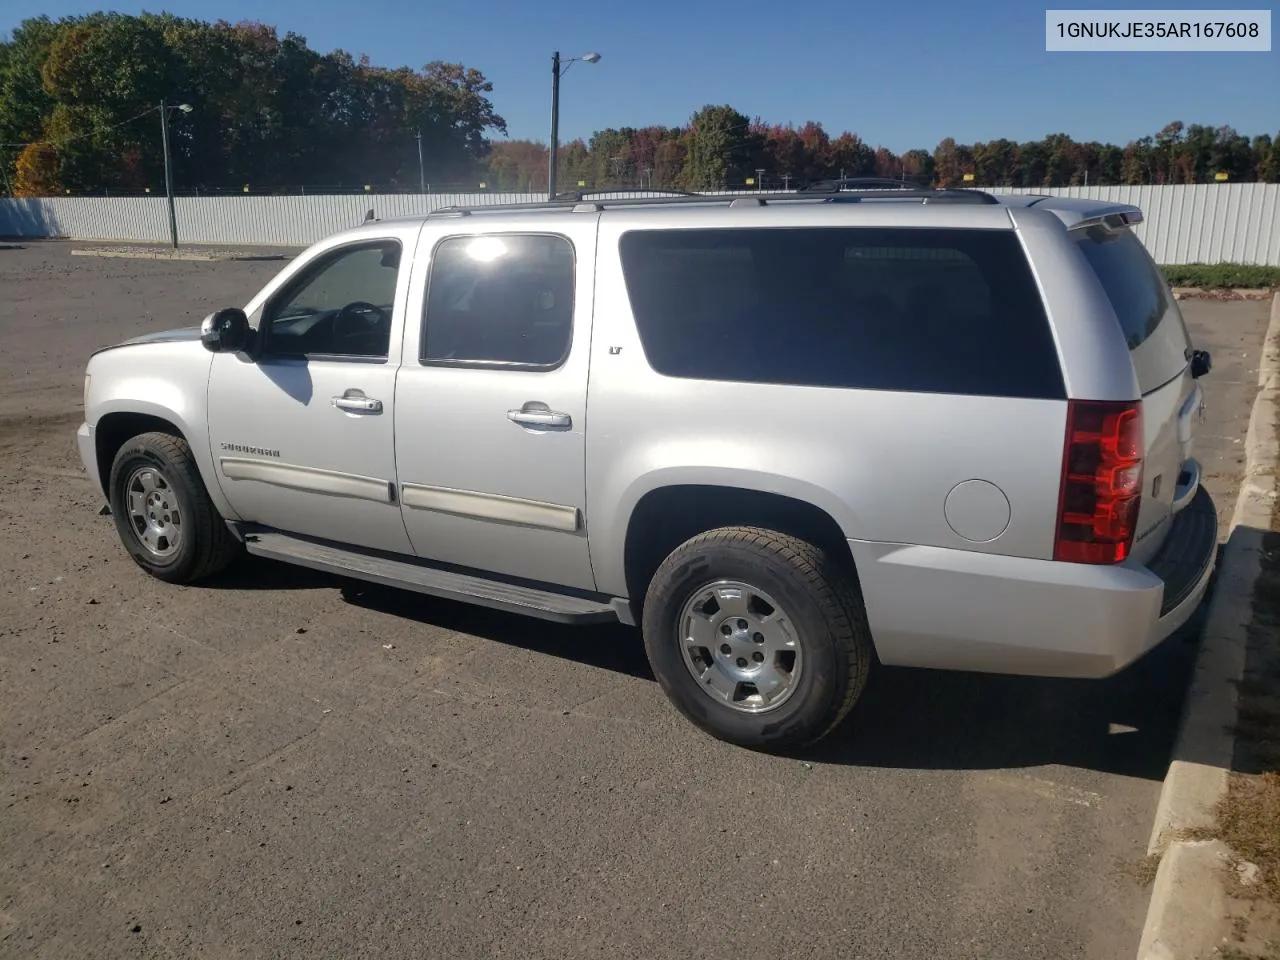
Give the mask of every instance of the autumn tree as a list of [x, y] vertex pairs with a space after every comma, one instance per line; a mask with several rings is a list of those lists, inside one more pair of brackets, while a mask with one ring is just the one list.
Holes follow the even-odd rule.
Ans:
[[63, 188], [60, 177], [60, 165], [56, 150], [49, 143], [32, 143], [22, 150], [16, 161], [12, 188], [15, 196], [22, 197], [40, 197], [63, 193]]
[[89, 16], [26, 20], [0, 48], [0, 133], [5, 143], [50, 140], [58, 153], [61, 179], [76, 192], [161, 186], [163, 164], [159, 126], [160, 100], [191, 105], [190, 113], [172, 113], [171, 142], [176, 183], [188, 189], [229, 189], [246, 182], [265, 190], [303, 184], [401, 183], [417, 188], [417, 136], [421, 134], [426, 171], [437, 181], [469, 178], [488, 155], [490, 131], [506, 131], [489, 98], [493, 85], [478, 71], [458, 63], [432, 62], [421, 68], [382, 68], [340, 51], [323, 55], [309, 48], [304, 38], [260, 23], [210, 23], [168, 15], [96, 13]]
[[[169, 112], [174, 181], [180, 191], [318, 189], [419, 189], [418, 146], [421, 142], [425, 180], [435, 188], [490, 181], [493, 189], [539, 191], [546, 182], [547, 146], [537, 141], [498, 139], [507, 127], [491, 103], [492, 85], [478, 70], [450, 61], [387, 68], [340, 50], [321, 55], [302, 36], [256, 22], [209, 22], [166, 14], [95, 13], [61, 18], [38, 17], [23, 21], [0, 46], [0, 187], [81, 192], [162, 190], [163, 160], [159, 127], [160, 102], [190, 104], [191, 112]], [[932, 149], [892, 150], [848, 129], [836, 134], [815, 121], [782, 125], [746, 115], [730, 105], [707, 105], [682, 126], [610, 127], [562, 145], [558, 181], [568, 185], [706, 189], [741, 187], [761, 169], [769, 189], [837, 177], [879, 176], [945, 185], [965, 184], [1038, 188], [1088, 184], [1207, 183], [1223, 172], [1231, 182], [1280, 181], [1278, 149], [1270, 134], [1244, 135], [1229, 127], [1177, 121], [1123, 144], [1080, 142], [1062, 132], [1020, 143], [1006, 138], [970, 144], [945, 135]]]

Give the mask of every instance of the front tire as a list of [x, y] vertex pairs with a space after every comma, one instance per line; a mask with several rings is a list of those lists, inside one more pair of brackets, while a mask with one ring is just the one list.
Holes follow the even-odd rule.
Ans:
[[120, 540], [139, 567], [163, 582], [190, 583], [225, 569], [234, 557], [239, 546], [211, 501], [185, 439], [158, 431], [132, 437], [117, 451], [109, 476], [109, 502]]
[[746, 747], [778, 751], [811, 744], [829, 733], [847, 715], [864, 687], [874, 659], [865, 612], [854, 578], [819, 547], [788, 535], [753, 527], [726, 527], [700, 534], [681, 545], [662, 563], [649, 584], [643, 610], [644, 641], [651, 667], [670, 700], [689, 720], [714, 737]]

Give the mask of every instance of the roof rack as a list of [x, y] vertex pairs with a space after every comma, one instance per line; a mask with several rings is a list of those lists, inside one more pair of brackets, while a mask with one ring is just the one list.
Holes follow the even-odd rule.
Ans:
[[[658, 188], [621, 186], [617, 187], [604, 187], [574, 190], [556, 194], [554, 200], [559, 201], [570, 200], [576, 202], [583, 202], [590, 196], [602, 194], [629, 194], [633, 193], [660, 194], [667, 194], [675, 196], [696, 196], [696, 194], [681, 190]], [[651, 199], [659, 199], [655, 197]]]
[[850, 187], [857, 189], [868, 189], [873, 188], [906, 190], [935, 189], [929, 185], [897, 179], [877, 177], [841, 177], [817, 181], [801, 188], [799, 192], [834, 192]]
[[656, 197], [631, 197], [612, 199], [579, 200], [575, 195], [558, 195], [555, 200], [501, 204], [484, 204], [442, 207], [425, 214], [427, 219], [437, 219], [465, 217], [480, 212], [510, 212], [544, 210], [563, 210], [586, 213], [602, 211], [607, 208], [700, 204], [709, 205], [722, 204], [730, 207], [770, 205], [788, 203], [857, 203], [869, 200], [917, 200], [923, 204], [948, 203], [992, 205], [1000, 202], [994, 195], [975, 190], [910, 187], [906, 189], [796, 192], [784, 193], [696, 194]]

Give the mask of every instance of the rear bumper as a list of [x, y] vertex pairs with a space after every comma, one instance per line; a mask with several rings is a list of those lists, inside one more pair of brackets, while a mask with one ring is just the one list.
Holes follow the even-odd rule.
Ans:
[[93, 426], [87, 423], [83, 423], [77, 428], [76, 439], [79, 456], [85, 469], [97, 490], [103, 492], [102, 480], [99, 473]]
[[1009, 557], [943, 548], [849, 541], [857, 566], [874, 643], [883, 664], [1054, 677], [1105, 677], [1122, 669], [1182, 626], [1198, 608], [1213, 572], [1217, 546], [1217, 518], [1210, 495], [1201, 487], [1184, 510], [1178, 512], [1161, 550], [1146, 567], [1133, 561], [1109, 567]]

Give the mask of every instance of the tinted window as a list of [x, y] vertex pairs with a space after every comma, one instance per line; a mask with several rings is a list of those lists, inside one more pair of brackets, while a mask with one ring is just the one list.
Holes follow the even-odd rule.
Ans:
[[1104, 289], [1124, 333], [1143, 391], [1149, 390], [1168, 382], [1188, 364], [1185, 352], [1188, 342], [1181, 317], [1164, 278], [1139, 240], [1129, 229], [1110, 231], [1098, 228], [1079, 236], [1078, 245]]
[[1011, 231], [854, 228], [635, 231], [622, 236], [621, 253], [627, 286], [645, 353], [656, 371], [674, 377], [942, 393], [1060, 398], [1066, 395], [1048, 320], [1020, 245]]
[[325, 356], [363, 358], [386, 358], [388, 351], [401, 248], [397, 241], [385, 241], [374, 244], [344, 248], [320, 258], [271, 301], [264, 323], [267, 352], [273, 356]]
[[429, 278], [422, 357], [424, 362], [516, 365], [543, 369], [559, 365], [568, 353], [572, 329], [575, 266], [572, 246], [565, 238], [539, 235], [492, 235], [446, 239], [436, 247]]

